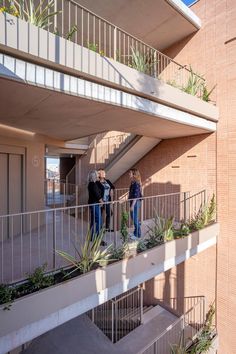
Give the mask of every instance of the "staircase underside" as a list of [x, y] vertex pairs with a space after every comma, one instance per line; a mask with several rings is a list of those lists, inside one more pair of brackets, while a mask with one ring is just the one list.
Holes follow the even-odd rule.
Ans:
[[123, 338], [118, 343], [114, 344], [99, 330], [97, 326], [92, 323], [89, 318], [85, 315], [80, 316], [53, 330], [41, 336], [32, 342], [28, 349], [24, 351], [24, 354], [49, 354], [53, 353], [62, 354], [68, 353], [73, 354], [95, 354], [99, 353], [108, 354], [132, 354], [137, 353], [150, 343], [169, 326], [178, 318], [158, 305], [144, 314], [144, 324], [140, 326]]

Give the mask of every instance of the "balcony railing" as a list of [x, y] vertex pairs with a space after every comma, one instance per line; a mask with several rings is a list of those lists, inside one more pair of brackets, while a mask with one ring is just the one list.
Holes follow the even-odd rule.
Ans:
[[[192, 307], [190, 307], [171, 325], [152, 342], [148, 345], [141, 351], [137, 354], [167, 354], [171, 353], [171, 347], [179, 346], [182, 348], [187, 348], [191, 345], [193, 341], [202, 330], [205, 322], [205, 297], [200, 297], [192, 298], [195, 302]], [[184, 298], [180, 301], [185, 304], [185, 300], [189, 301], [190, 298]], [[179, 349], [178, 353], [182, 353], [181, 349]]]
[[104, 303], [88, 312], [88, 315], [94, 324], [96, 324], [110, 340], [114, 343], [118, 342], [122, 338], [139, 326], [142, 322], [143, 310], [143, 287], [139, 287], [108, 301]]
[[[90, 226], [90, 205], [80, 205], [78, 206], [64, 207], [45, 210], [0, 216], [0, 283], [15, 282], [19, 280], [24, 279], [38, 267], [46, 263], [49, 270], [55, 270], [66, 265], [65, 261], [60, 257], [55, 255], [55, 250], [62, 250], [76, 256], [76, 251], [74, 246], [83, 244]], [[146, 234], [156, 214], [166, 219], [172, 217], [175, 221], [186, 220], [196, 213], [204, 200], [205, 194], [205, 190], [192, 196], [188, 193], [183, 192], [145, 197], [142, 199], [140, 214], [142, 237]], [[127, 216], [127, 225], [128, 231], [132, 231], [133, 224], [130, 214], [130, 200], [128, 200], [126, 195], [118, 200], [110, 202], [110, 218], [111, 220], [110, 229], [104, 236], [104, 241], [116, 247], [122, 245], [121, 230], [121, 224], [122, 212], [125, 211]], [[105, 218], [105, 212], [102, 217]]]
[[[49, 16], [43, 27], [50, 32], [58, 35], [92, 51], [96, 52], [103, 56], [113, 59], [121, 63], [145, 73], [146, 74], [164, 81], [177, 87], [181, 87], [185, 86], [190, 76], [191, 72], [186, 66], [178, 63], [164, 54], [125, 31], [72, 0], [54, 0], [54, 2], [40, 0], [35, 2], [35, 6], [41, 4], [39, 8], [39, 13]], [[21, 13], [18, 3], [14, 0], [12, 2], [16, 8], [15, 14], [25, 20], [29, 20], [29, 16]], [[23, 6], [25, 10], [29, 7], [29, 0], [23, 0]], [[2, 0], [3, 5], [9, 4], [6, 0]], [[204, 81], [204, 79], [199, 77], [196, 73], [196, 77]], [[51, 6], [47, 7], [50, 2]], [[55, 15], [50, 16], [53, 12]]]

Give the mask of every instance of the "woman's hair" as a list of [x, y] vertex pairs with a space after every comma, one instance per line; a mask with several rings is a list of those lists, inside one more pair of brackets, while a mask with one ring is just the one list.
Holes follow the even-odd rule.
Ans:
[[139, 183], [141, 184], [141, 176], [139, 170], [135, 168], [129, 170], [132, 172], [134, 180]]
[[91, 182], [96, 182], [98, 177], [98, 172], [95, 170], [93, 170], [88, 173], [88, 177], [87, 179], [88, 183]]

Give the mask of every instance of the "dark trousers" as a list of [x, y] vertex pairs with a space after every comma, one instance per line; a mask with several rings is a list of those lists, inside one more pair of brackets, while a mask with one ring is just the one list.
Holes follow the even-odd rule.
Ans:
[[106, 204], [102, 207], [102, 213], [106, 212], [105, 213], [105, 227], [106, 229], [110, 229], [111, 212], [111, 207], [110, 203]]
[[130, 211], [130, 214], [134, 224], [134, 235], [139, 238], [141, 237], [141, 223], [139, 217], [139, 213], [141, 204], [140, 200], [137, 200], [134, 206], [134, 207], [133, 211]]
[[89, 207], [90, 211], [90, 225], [91, 239], [92, 239], [100, 234], [102, 227], [102, 223], [101, 206], [98, 204], [97, 204]]

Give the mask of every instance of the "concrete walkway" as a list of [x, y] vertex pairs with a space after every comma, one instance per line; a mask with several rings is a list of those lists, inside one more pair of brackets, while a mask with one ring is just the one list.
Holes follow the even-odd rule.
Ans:
[[[144, 315], [144, 324], [140, 326], [123, 338], [118, 343], [114, 344], [99, 330], [97, 326], [92, 323], [89, 318], [85, 315], [80, 316], [57, 328], [41, 336], [32, 342], [29, 346], [23, 353], [26, 354], [53, 354], [51, 353], [61, 354], [135, 354], [144, 349], [144, 347], [150, 343], [168, 327], [178, 318], [158, 305]], [[160, 354], [167, 354], [167, 352], [160, 352]], [[168, 344], [168, 354], [169, 354], [169, 342]], [[146, 353], [153, 353], [150, 350]]]

